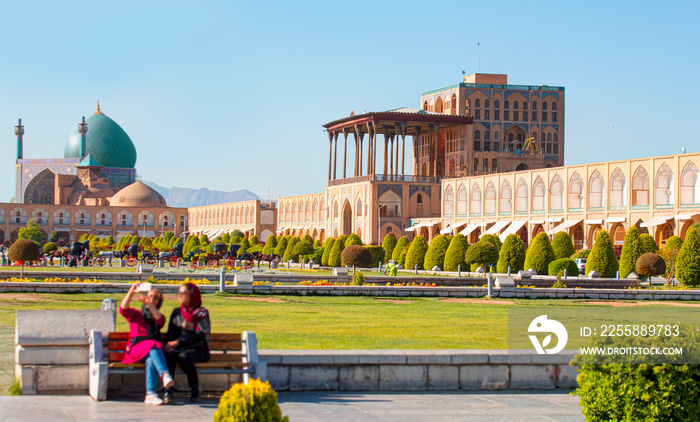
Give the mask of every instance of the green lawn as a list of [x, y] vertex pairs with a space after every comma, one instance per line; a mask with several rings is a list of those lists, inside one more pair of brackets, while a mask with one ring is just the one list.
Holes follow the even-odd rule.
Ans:
[[[53, 266], [37, 267], [24, 267], [25, 274], [27, 272], [68, 272], [82, 275], [84, 273], [93, 273], [93, 267], [60, 267], [58, 264]], [[95, 267], [94, 272], [109, 272], [120, 273], [118, 272], [129, 273], [136, 272], [136, 267], [128, 267], [120, 268], [117, 260], [113, 267], [105, 266], [99, 266]], [[16, 266], [0, 266], [0, 271], [20, 271], [20, 267]]]

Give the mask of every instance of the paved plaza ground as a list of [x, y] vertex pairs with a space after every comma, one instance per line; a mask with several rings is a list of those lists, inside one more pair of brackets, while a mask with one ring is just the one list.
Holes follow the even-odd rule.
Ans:
[[[324, 392], [280, 393], [279, 400], [283, 413], [289, 417], [291, 422], [321, 422], [325, 421], [344, 422], [364, 422], [397, 421], [404, 422], [433, 421], [437, 422], [460, 421], [584, 421], [578, 402], [578, 398], [562, 392], [531, 392], [525, 393], [501, 392], [398, 393]], [[6, 396], [0, 398], [0, 421], [169, 421], [211, 421], [217, 406], [215, 401], [196, 404], [181, 404], [157, 407], [145, 405], [137, 398], [97, 402], [86, 396]]]

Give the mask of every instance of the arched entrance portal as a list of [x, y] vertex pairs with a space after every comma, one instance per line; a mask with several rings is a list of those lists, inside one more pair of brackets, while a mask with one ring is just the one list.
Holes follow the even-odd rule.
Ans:
[[516, 234], [520, 237], [524, 244], [525, 248], [527, 248], [529, 244], [528, 233], [526, 225], [524, 225], [524, 226], [520, 228]]
[[343, 204], [342, 215], [342, 220], [341, 224], [342, 230], [342, 234], [349, 236], [352, 232], [352, 210], [349, 202], [347, 201]]
[[577, 251], [583, 249], [584, 247], [584, 232], [582, 227], [579, 223], [575, 228], [572, 234], [572, 238], [575, 250]]

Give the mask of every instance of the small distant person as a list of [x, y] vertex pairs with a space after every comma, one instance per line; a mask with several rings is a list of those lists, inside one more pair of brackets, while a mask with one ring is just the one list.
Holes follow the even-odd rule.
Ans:
[[163, 400], [159, 398], [157, 393], [158, 379], [162, 379], [164, 389], [169, 389], [175, 384], [168, 367], [162, 348], [160, 330], [165, 324], [165, 317], [159, 311], [163, 301], [162, 293], [154, 288], [147, 292], [143, 292], [139, 297], [142, 307], [141, 311], [130, 308], [130, 300], [141, 284], [136, 282], [129, 290], [120, 305], [119, 312], [130, 324], [130, 338], [127, 344], [125, 356], [122, 362], [127, 363], [146, 362], [146, 392], [145, 404], [158, 405], [163, 404]]
[[383, 275], [387, 275], [391, 277], [396, 277], [398, 272], [398, 268], [394, 260], [390, 260], [386, 265], [384, 270]]

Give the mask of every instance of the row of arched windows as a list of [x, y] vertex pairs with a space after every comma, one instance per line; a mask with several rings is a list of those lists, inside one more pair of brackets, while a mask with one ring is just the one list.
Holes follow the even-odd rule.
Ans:
[[298, 201], [296, 199], [292, 200], [281, 201], [279, 211], [279, 222], [293, 223], [314, 222], [325, 221], [327, 214], [325, 195], [320, 197], [308, 198], [306, 200], [302, 199]]
[[[66, 209], [60, 208], [53, 212], [53, 225], [62, 226], [69, 226], [72, 224], [82, 226], [89, 226], [93, 225], [93, 215], [88, 209], [81, 209], [72, 214]], [[29, 218], [38, 224], [50, 224], [50, 214], [47, 210], [40, 208], [33, 210], [30, 217], [25, 209], [17, 207], [11, 210], [9, 214], [11, 223], [16, 224], [26, 224]], [[108, 210], [104, 209], [97, 212], [94, 219], [94, 225], [99, 226], [113, 226], [113, 214]], [[117, 215], [116, 221], [117, 226], [134, 226], [134, 216], [129, 210], [122, 210]], [[147, 226], [151, 226], [155, 225], [155, 217], [153, 213], [147, 210], [139, 213], [137, 221], [141, 227], [145, 222]], [[175, 214], [171, 212], [160, 213], [158, 226], [173, 226], [175, 223]], [[180, 217], [181, 222], [181, 226], [184, 226], [185, 215]], [[4, 216], [4, 210], [0, 210], [0, 216]]]
[[[476, 216], [481, 214], [510, 213], [544, 212], [547, 204], [550, 211], [564, 210], [564, 199], [568, 199], [568, 209], [573, 212], [580, 211], [587, 205], [589, 211], [606, 207], [605, 200], [607, 196], [609, 210], [620, 210], [627, 208], [627, 197], [631, 198], [632, 206], [641, 208], [648, 207], [651, 196], [648, 172], [643, 166], [638, 166], [632, 177], [632, 188], [629, 192], [627, 179], [623, 171], [618, 167], [611, 173], [606, 193], [606, 181], [600, 171], [595, 170], [586, 185], [580, 174], [576, 172], [572, 175], [568, 183], [568, 190], [559, 175], [555, 174], [547, 186], [539, 175], [530, 187], [524, 178], [520, 178], [514, 191], [509, 180], [504, 180], [498, 192], [492, 180], [488, 182], [483, 197], [480, 182], [474, 182], [470, 186], [460, 183], [456, 197], [457, 214]], [[685, 165], [681, 173], [680, 188], [680, 205], [700, 204], [700, 169], [691, 161]], [[661, 208], [675, 205], [675, 196], [672, 170], [667, 164], [663, 164], [656, 173], [654, 190], [655, 206]], [[445, 215], [449, 216], [453, 215], [455, 204], [455, 194], [452, 186], [448, 186], [444, 193], [443, 210]]]
[[190, 212], [190, 225], [197, 227], [205, 226], [224, 225], [232, 225], [253, 224], [255, 221], [255, 216], [257, 207], [255, 203], [244, 205], [235, 205], [220, 207], [214, 206]]
[[[521, 103], [517, 100], [513, 102], [512, 110], [519, 110], [522, 103], [522, 109], [523, 110], [528, 110], [528, 102], [524, 101]], [[474, 102], [474, 107], [477, 109], [481, 108], [481, 102], [479, 98], [476, 98]], [[542, 111], [547, 111], [549, 106], [547, 101], [542, 101]], [[557, 104], [554, 100], [551, 103], [551, 111], [557, 111]], [[500, 109], [500, 100], [494, 100], [494, 109]], [[504, 100], [504, 109], [511, 109], [509, 100]], [[536, 111], [538, 107], [537, 101], [532, 101], [532, 110]], [[486, 99], [484, 102], [484, 108], [490, 108], [490, 100]], [[471, 107], [471, 101], [467, 97], [466, 104], [467, 108]]]

